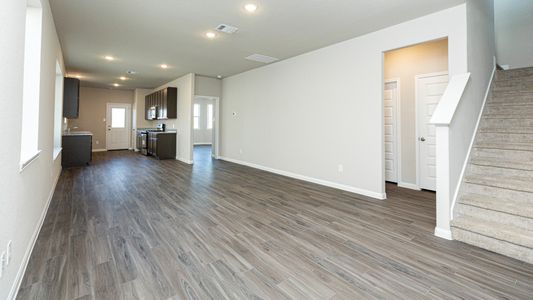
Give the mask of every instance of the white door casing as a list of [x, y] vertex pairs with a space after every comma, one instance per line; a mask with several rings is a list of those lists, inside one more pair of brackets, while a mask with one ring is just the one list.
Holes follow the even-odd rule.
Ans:
[[417, 171], [418, 185], [423, 189], [436, 191], [436, 130], [434, 125], [429, 124], [431, 118], [435, 109], [441, 98], [447, 86], [449, 81], [447, 72], [436, 73], [419, 75], [415, 76], [416, 97], [417, 149]]
[[113, 150], [126, 149], [130, 148], [131, 126], [131, 104], [123, 103], [107, 103], [106, 116], [106, 150]]
[[385, 180], [391, 182], [398, 182], [398, 124], [398, 86], [398, 81], [394, 80], [385, 80], [384, 99], [384, 133], [385, 165]]

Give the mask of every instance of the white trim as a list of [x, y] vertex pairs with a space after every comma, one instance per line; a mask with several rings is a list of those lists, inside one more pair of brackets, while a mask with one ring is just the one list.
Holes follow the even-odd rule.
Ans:
[[490, 93], [493, 82], [496, 72], [496, 57], [493, 57], [493, 61], [494, 63], [492, 73], [485, 94], [482, 106], [480, 112], [479, 112], [477, 121], [475, 126], [474, 133], [471, 139], [466, 158], [465, 160], [460, 174], [458, 183], [456, 187], [452, 201], [450, 212], [450, 220], [453, 220], [454, 216], [453, 212], [459, 193], [462, 181], [466, 172], [466, 168], [467, 168], [471, 153], [475, 140], [478, 130], [479, 126], [487, 100]]
[[397, 184], [399, 188], [400, 187], [414, 190], [421, 191], [421, 188], [415, 184], [404, 182], [400, 182], [400, 180]]
[[294, 173], [271, 168], [256, 164], [221, 156], [220, 159], [226, 161], [233, 163], [250, 167], [261, 170], [280, 175], [309, 182], [353, 193], [381, 200], [387, 199], [385, 193], [379, 193], [346, 185], [328, 181]]
[[60, 146], [59, 148], [55, 148], [53, 151], [53, 160], [55, 161], [58, 157], [61, 152], [62, 152], [62, 148]]
[[[414, 76], [415, 90], [414, 88], [415, 100], [415, 156], [416, 178], [416, 186], [420, 187], [420, 146], [419, 139], [420, 135], [419, 126], [419, 100], [420, 102], [419, 95], [419, 85], [418, 81], [421, 79], [442, 76], [449, 75], [448, 71], [441, 71], [439, 72], [427, 73], [423, 74], [419, 74]], [[437, 190], [436, 185], [435, 188]], [[449, 83], [449, 77], [448, 80]]]
[[441, 238], [449, 240], [453, 240], [452, 235], [450, 230], [447, 230], [436, 227], [435, 230], [434, 235]]
[[109, 150], [106, 149], [93, 149], [92, 152], [105, 152]]
[[[384, 84], [384, 88], [386, 83], [396, 83], [396, 104], [395, 102], [396, 114], [394, 128], [396, 132], [395, 136], [396, 140], [395, 159], [396, 157], [396, 173], [397, 171], [396, 177], [397, 183], [402, 182], [401, 169], [401, 110], [401, 78], [391, 78], [389, 79], [385, 79]], [[385, 156], [384, 158], [383, 166], [385, 169]], [[383, 137], [383, 146], [385, 142]], [[384, 99], [383, 102], [383, 110], [384, 108]], [[383, 147], [383, 148], [385, 152], [385, 147]], [[385, 177], [385, 171], [384, 175]]]
[[22, 259], [22, 262], [18, 271], [11, 289], [7, 299], [15, 299], [17, 295], [29, 262], [34, 247], [37, 240], [45, 219], [59, 179], [61, 174], [61, 166], [54, 181], [48, 197], [47, 201], [39, 219], [38, 224], [33, 234], [27, 249]]
[[20, 162], [20, 168], [19, 172], [23, 172], [25, 168], [29, 166], [32, 162], [36, 161], [40, 155], [42, 151], [43, 150], [37, 150], [36, 153], [29, 158], [25, 160]]

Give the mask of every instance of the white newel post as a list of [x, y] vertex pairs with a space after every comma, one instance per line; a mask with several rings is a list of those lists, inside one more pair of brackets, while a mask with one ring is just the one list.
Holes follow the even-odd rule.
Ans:
[[451, 207], [450, 179], [450, 165], [449, 163], [450, 159], [449, 136], [449, 125], [436, 125], [436, 157], [438, 158], [436, 162], [436, 178], [437, 176], [436, 185], [437, 189], [436, 200], [436, 222], [435, 235], [442, 238], [452, 240], [450, 227], [451, 217], [450, 209]]
[[430, 123], [436, 126], [436, 222], [435, 235], [442, 238], [452, 240], [451, 227], [452, 216], [450, 211], [453, 204], [453, 194], [451, 190], [450, 159], [451, 154], [450, 143], [450, 127], [456, 110], [461, 100], [464, 91], [470, 77], [470, 72], [453, 76], [450, 81], [443, 95], [432, 116]]

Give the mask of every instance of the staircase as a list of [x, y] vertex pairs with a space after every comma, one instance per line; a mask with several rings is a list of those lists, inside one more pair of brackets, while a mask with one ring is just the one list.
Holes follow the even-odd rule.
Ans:
[[533, 68], [504, 71], [498, 71], [483, 113], [454, 211], [454, 219], [452, 223], [452, 235], [454, 239], [480, 247], [533, 264]]

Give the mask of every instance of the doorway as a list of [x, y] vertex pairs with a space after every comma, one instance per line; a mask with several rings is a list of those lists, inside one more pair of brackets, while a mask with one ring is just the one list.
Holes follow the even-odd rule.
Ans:
[[399, 187], [417, 190], [436, 191], [436, 150], [435, 127], [428, 123], [448, 83], [448, 39], [440, 39], [389, 51], [384, 53], [383, 117], [384, 168], [383, 173], [387, 188], [393, 184]]
[[219, 98], [217, 97], [196, 95], [193, 102], [192, 116], [193, 122], [193, 161], [209, 159], [213, 158], [218, 160], [219, 146]]
[[106, 150], [120, 150], [129, 149], [131, 145], [130, 137], [131, 127], [131, 104], [123, 103], [107, 103], [106, 108]]

